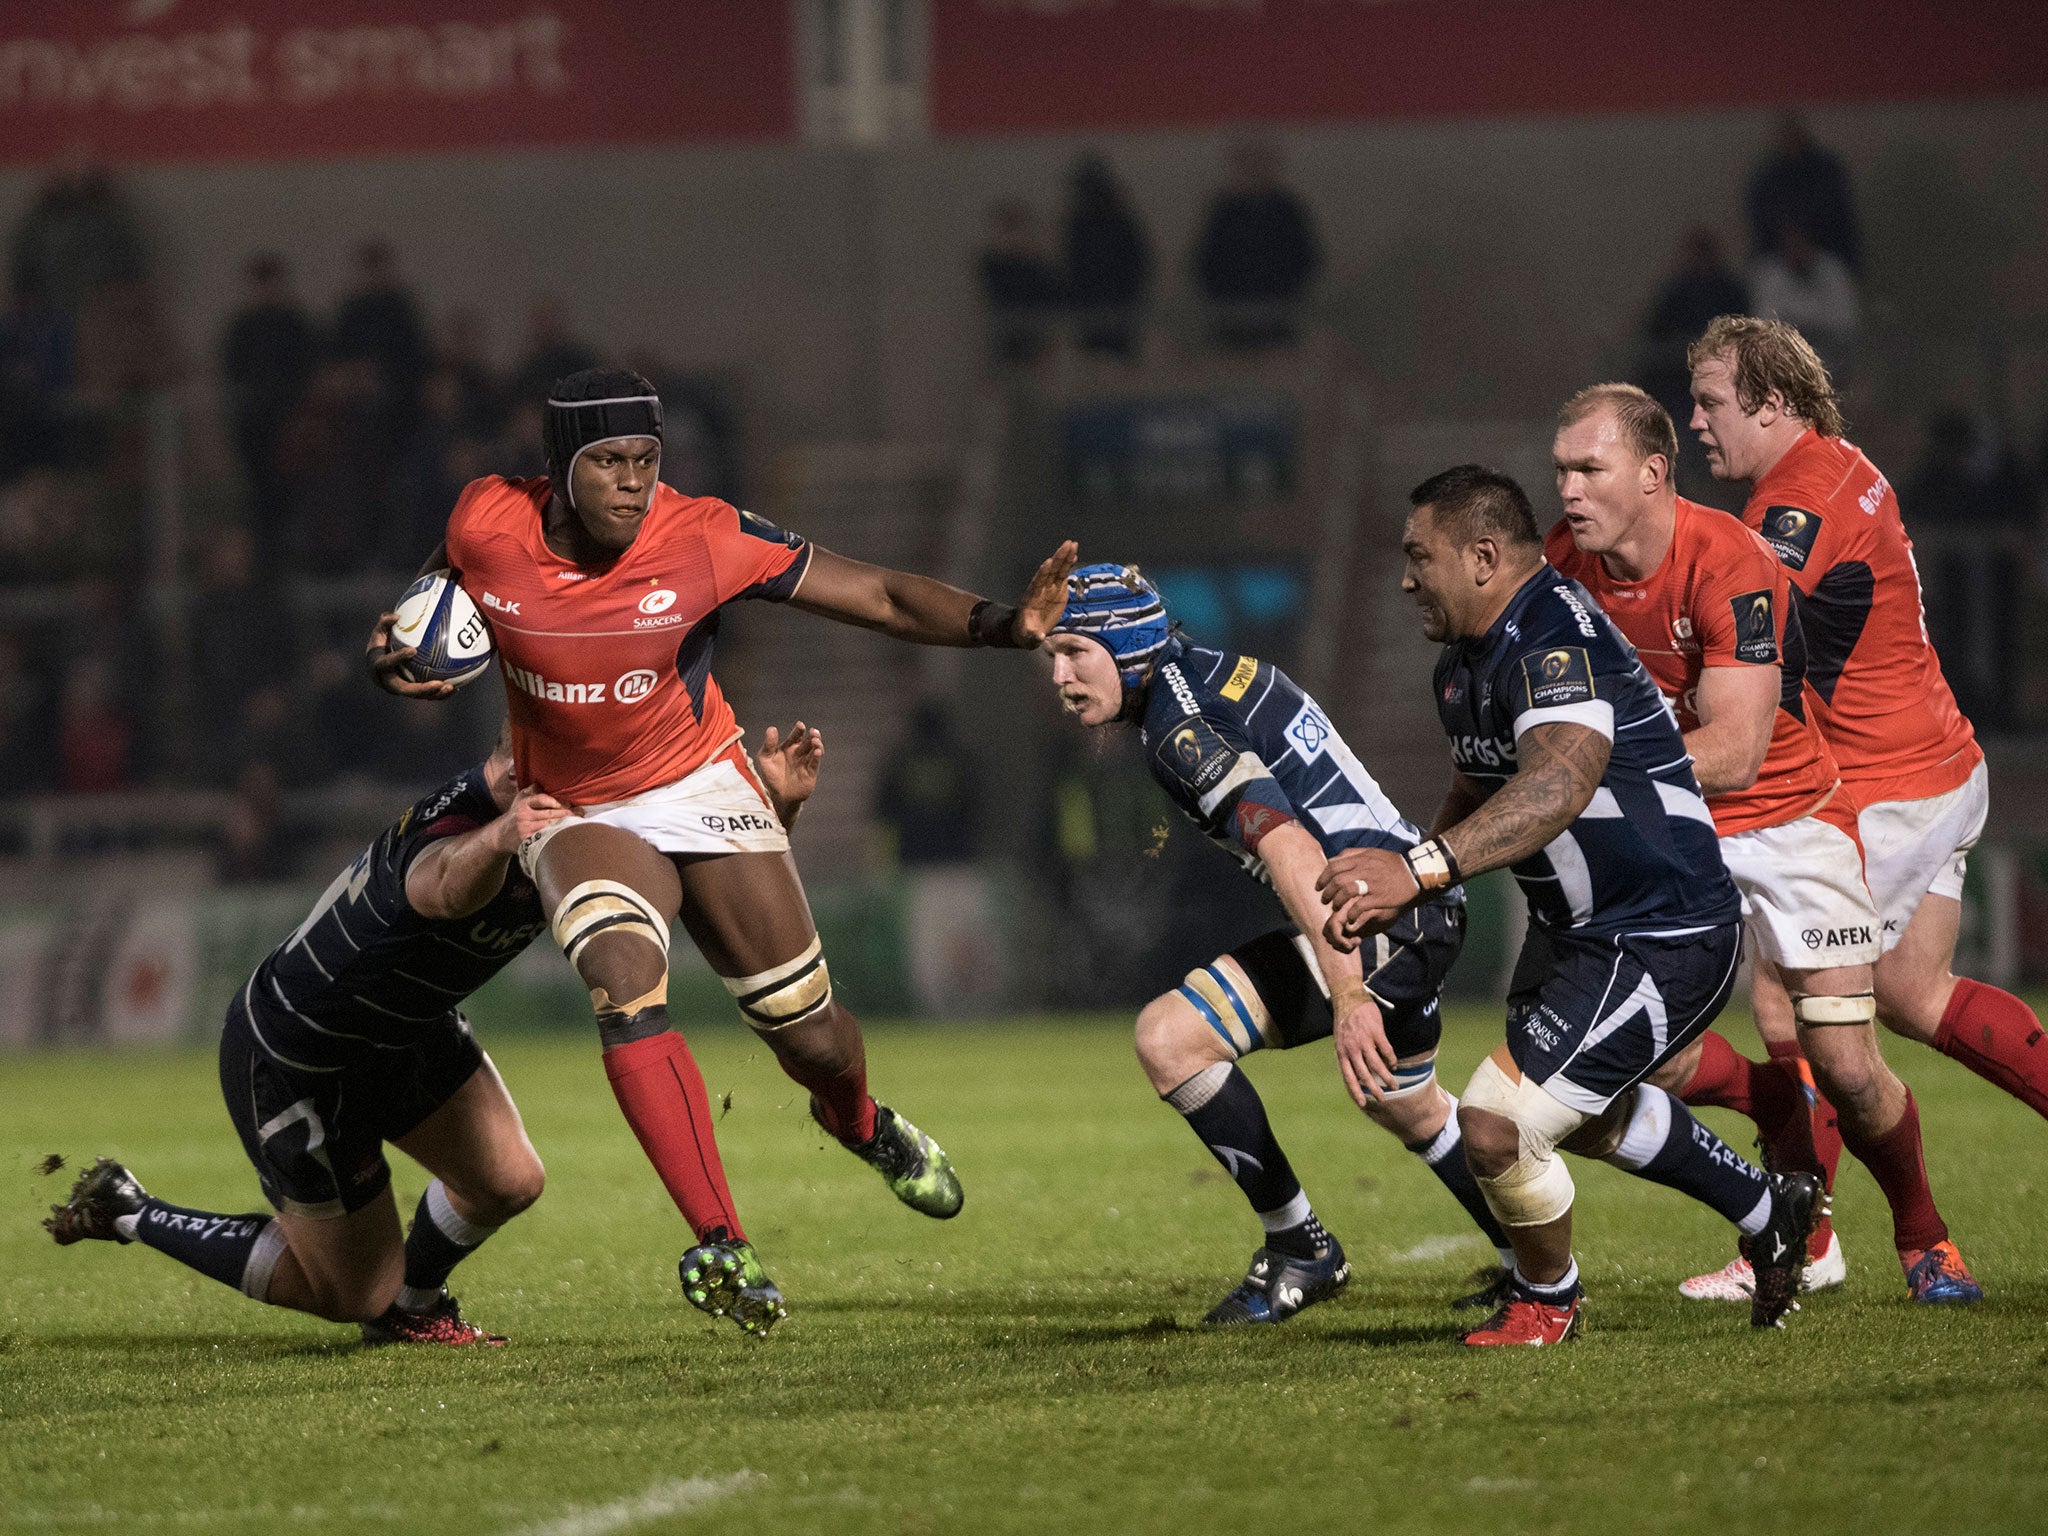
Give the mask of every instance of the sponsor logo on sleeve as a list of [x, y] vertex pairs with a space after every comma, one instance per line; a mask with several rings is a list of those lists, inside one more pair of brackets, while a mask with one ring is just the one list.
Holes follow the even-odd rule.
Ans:
[[1240, 658], [1234, 670], [1219, 691], [1222, 698], [1234, 702], [1241, 700], [1256, 676], [1259, 664], [1255, 658], [1246, 656]]
[[1595, 691], [1588, 653], [1581, 647], [1559, 647], [1528, 654], [1522, 661], [1523, 676], [1531, 709], [1555, 708], [1594, 700]]
[[1160, 669], [1160, 675], [1168, 684], [1171, 695], [1185, 718], [1199, 715], [1200, 709], [1178, 663], [1169, 663]]
[[1773, 664], [1779, 662], [1773, 594], [1769, 589], [1735, 595], [1730, 600], [1735, 632], [1734, 654], [1740, 661], [1756, 664]]
[[1322, 753], [1334, 732], [1329, 720], [1312, 701], [1307, 701], [1285, 729], [1284, 734], [1295, 750], [1306, 761], [1312, 761]]
[[1784, 565], [1796, 571], [1805, 569], [1824, 520], [1817, 514], [1797, 507], [1773, 506], [1767, 508], [1762, 525], [1762, 535]]

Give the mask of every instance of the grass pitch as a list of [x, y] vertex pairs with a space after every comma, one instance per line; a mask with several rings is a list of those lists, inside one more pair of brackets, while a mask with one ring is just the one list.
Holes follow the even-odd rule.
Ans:
[[[1357, 1264], [1349, 1293], [1273, 1331], [1204, 1333], [1191, 1326], [1240, 1272], [1257, 1232], [1238, 1195], [1140, 1077], [1121, 1021], [871, 1030], [874, 1084], [952, 1150], [969, 1192], [961, 1218], [936, 1224], [897, 1206], [870, 1171], [822, 1142], [766, 1053], [737, 1031], [704, 1031], [696, 1044], [714, 1093], [734, 1096], [719, 1130], [738, 1199], [793, 1315], [769, 1341], [752, 1341], [681, 1303], [673, 1263], [687, 1235], [613, 1107], [588, 1039], [492, 1036], [481, 1024], [551, 1173], [547, 1196], [456, 1275], [468, 1313], [513, 1337], [506, 1351], [361, 1350], [347, 1330], [258, 1306], [140, 1246], [55, 1249], [36, 1222], [72, 1175], [37, 1176], [46, 1153], [119, 1155], [166, 1199], [233, 1211], [261, 1203], [219, 1103], [211, 1054], [73, 1055], [0, 1064], [0, 1523], [8, 1528], [492, 1532], [563, 1536], [698, 1529], [835, 1532], [1294, 1530], [1608, 1532], [2040, 1531], [2048, 1514], [2048, 1234], [2040, 1223], [2048, 1126], [1951, 1063], [1901, 1043], [1889, 1052], [1920, 1095], [1936, 1192], [1991, 1300], [1972, 1312], [1923, 1312], [1906, 1304], [1880, 1195], [1846, 1162], [1837, 1204], [1851, 1268], [1847, 1293], [1810, 1301], [1784, 1334], [1751, 1334], [1744, 1309], [1681, 1302], [1674, 1283], [1729, 1256], [1728, 1229], [1678, 1195], [1578, 1162], [1590, 1334], [1555, 1352], [1466, 1353], [1444, 1302], [1486, 1252], [1420, 1164], [1347, 1106], [1326, 1047], [1255, 1059], [1251, 1068], [1312, 1197]], [[1457, 1085], [1500, 1034], [1489, 1010], [1460, 1013], [1445, 1044], [1445, 1079]], [[403, 1210], [425, 1179], [394, 1153]]]

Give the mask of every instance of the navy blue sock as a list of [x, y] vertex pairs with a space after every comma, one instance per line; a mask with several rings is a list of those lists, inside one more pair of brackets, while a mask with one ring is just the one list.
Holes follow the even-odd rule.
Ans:
[[1741, 1157], [1692, 1115], [1683, 1103], [1661, 1089], [1643, 1083], [1637, 1087], [1634, 1107], [1619, 1144], [1606, 1160], [1641, 1177], [1678, 1190], [1715, 1209], [1748, 1236], [1762, 1230], [1771, 1212], [1772, 1194], [1766, 1174]]
[[453, 1209], [441, 1180], [435, 1178], [422, 1195], [405, 1246], [404, 1281], [397, 1299], [400, 1306], [413, 1311], [427, 1311], [438, 1299], [453, 1268], [498, 1229], [470, 1222]]
[[1281, 1232], [1299, 1225], [1311, 1214], [1291, 1165], [1273, 1134], [1261, 1099], [1248, 1078], [1232, 1063], [1216, 1063], [1163, 1096], [1184, 1118], [1241, 1189], [1256, 1213], [1282, 1221]]
[[1495, 1249], [1503, 1267], [1513, 1267], [1513, 1249], [1487, 1203], [1463, 1153], [1462, 1136], [1457, 1116], [1458, 1100], [1448, 1095], [1451, 1101], [1450, 1111], [1442, 1128], [1434, 1138], [1406, 1145], [1407, 1149], [1417, 1154], [1459, 1202]]
[[198, 1272], [261, 1300], [267, 1298], [271, 1270], [285, 1245], [273, 1218], [261, 1213], [229, 1215], [178, 1207], [150, 1197], [136, 1215], [117, 1219], [117, 1229]]

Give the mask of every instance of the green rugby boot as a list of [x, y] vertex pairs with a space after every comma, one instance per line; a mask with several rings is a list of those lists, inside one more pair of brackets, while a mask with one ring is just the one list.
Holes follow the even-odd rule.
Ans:
[[957, 1215], [964, 1202], [964, 1191], [947, 1155], [931, 1137], [877, 1100], [874, 1134], [864, 1143], [843, 1143], [858, 1157], [879, 1171], [897, 1198], [915, 1210], [940, 1220]]
[[714, 1317], [729, 1316], [744, 1333], [763, 1337], [788, 1314], [781, 1292], [767, 1276], [750, 1242], [729, 1240], [716, 1231], [709, 1240], [685, 1251], [679, 1262], [679, 1276], [685, 1298], [696, 1308]]

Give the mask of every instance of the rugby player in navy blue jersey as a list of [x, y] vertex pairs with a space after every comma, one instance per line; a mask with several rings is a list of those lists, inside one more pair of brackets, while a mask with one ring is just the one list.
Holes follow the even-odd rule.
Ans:
[[1148, 768], [1182, 812], [1276, 894], [1291, 922], [1191, 971], [1182, 986], [1151, 1001], [1136, 1019], [1136, 1051], [1156, 1091], [1182, 1116], [1238, 1184], [1267, 1232], [1246, 1276], [1204, 1319], [1211, 1324], [1276, 1323], [1342, 1289], [1351, 1271], [1341, 1245], [1319, 1222], [1238, 1060], [1261, 1047], [1288, 1048], [1334, 1036], [1344, 1082], [1365, 1113], [1413, 1150], [1459, 1200], [1507, 1265], [1513, 1256], [1465, 1161], [1454, 1099], [1435, 1080], [1440, 984], [1463, 944], [1465, 915], [1462, 890], [1441, 890], [1379, 934], [1363, 957], [1355, 944], [1340, 952], [1324, 939], [1316, 880], [1330, 855], [1355, 846], [1387, 849], [1396, 858], [1424, 837], [1391, 804], [1312, 698], [1270, 662], [1193, 645], [1169, 621], [1157, 589], [1130, 567], [1096, 563], [1071, 574], [1066, 607], [1046, 641], [1063, 707], [1088, 727], [1135, 723]]
[[1755, 1270], [1752, 1325], [1776, 1325], [1793, 1302], [1821, 1186], [1811, 1173], [1766, 1174], [1741, 1159], [1650, 1078], [1706, 1029], [1729, 997], [1740, 954], [1740, 905], [1677, 725], [1633, 650], [1580, 585], [1548, 566], [1528, 499], [1514, 480], [1477, 466], [1457, 466], [1418, 486], [1404, 535], [1404, 588], [1423, 609], [1425, 637], [1445, 644], [1432, 684], [1456, 771], [1429, 838], [1402, 853], [1368, 846], [1336, 854], [1320, 877], [1331, 944], [1372, 942], [1470, 875], [1509, 866], [1528, 899], [1532, 926], [1509, 991], [1507, 1040], [1473, 1074], [1459, 1111], [1469, 1162], [1516, 1255], [1504, 1303], [1466, 1342], [1476, 1346], [1558, 1343], [1575, 1331], [1583, 1293], [1571, 1247], [1572, 1181], [1556, 1150], [1593, 1156], [1698, 1198], [1738, 1226]]
[[[457, 1006], [548, 928], [538, 894], [515, 856], [522, 840], [572, 814], [548, 794], [515, 787], [508, 741], [483, 762], [415, 803], [332, 882], [301, 926], [262, 962], [229, 1007], [220, 1045], [221, 1084], [229, 1112], [274, 1213], [223, 1214], [180, 1207], [150, 1196], [126, 1167], [103, 1157], [87, 1168], [44, 1224], [61, 1246], [85, 1239], [141, 1242], [258, 1300], [361, 1326], [365, 1341], [503, 1345], [505, 1340], [466, 1321], [444, 1285], [456, 1265], [541, 1194], [545, 1175], [512, 1098]], [[823, 741], [800, 724], [784, 740], [771, 728], [758, 765], [786, 825], [815, 786]], [[383, 1143], [394, 1144], [433, 1174], [403, 1241]]]

